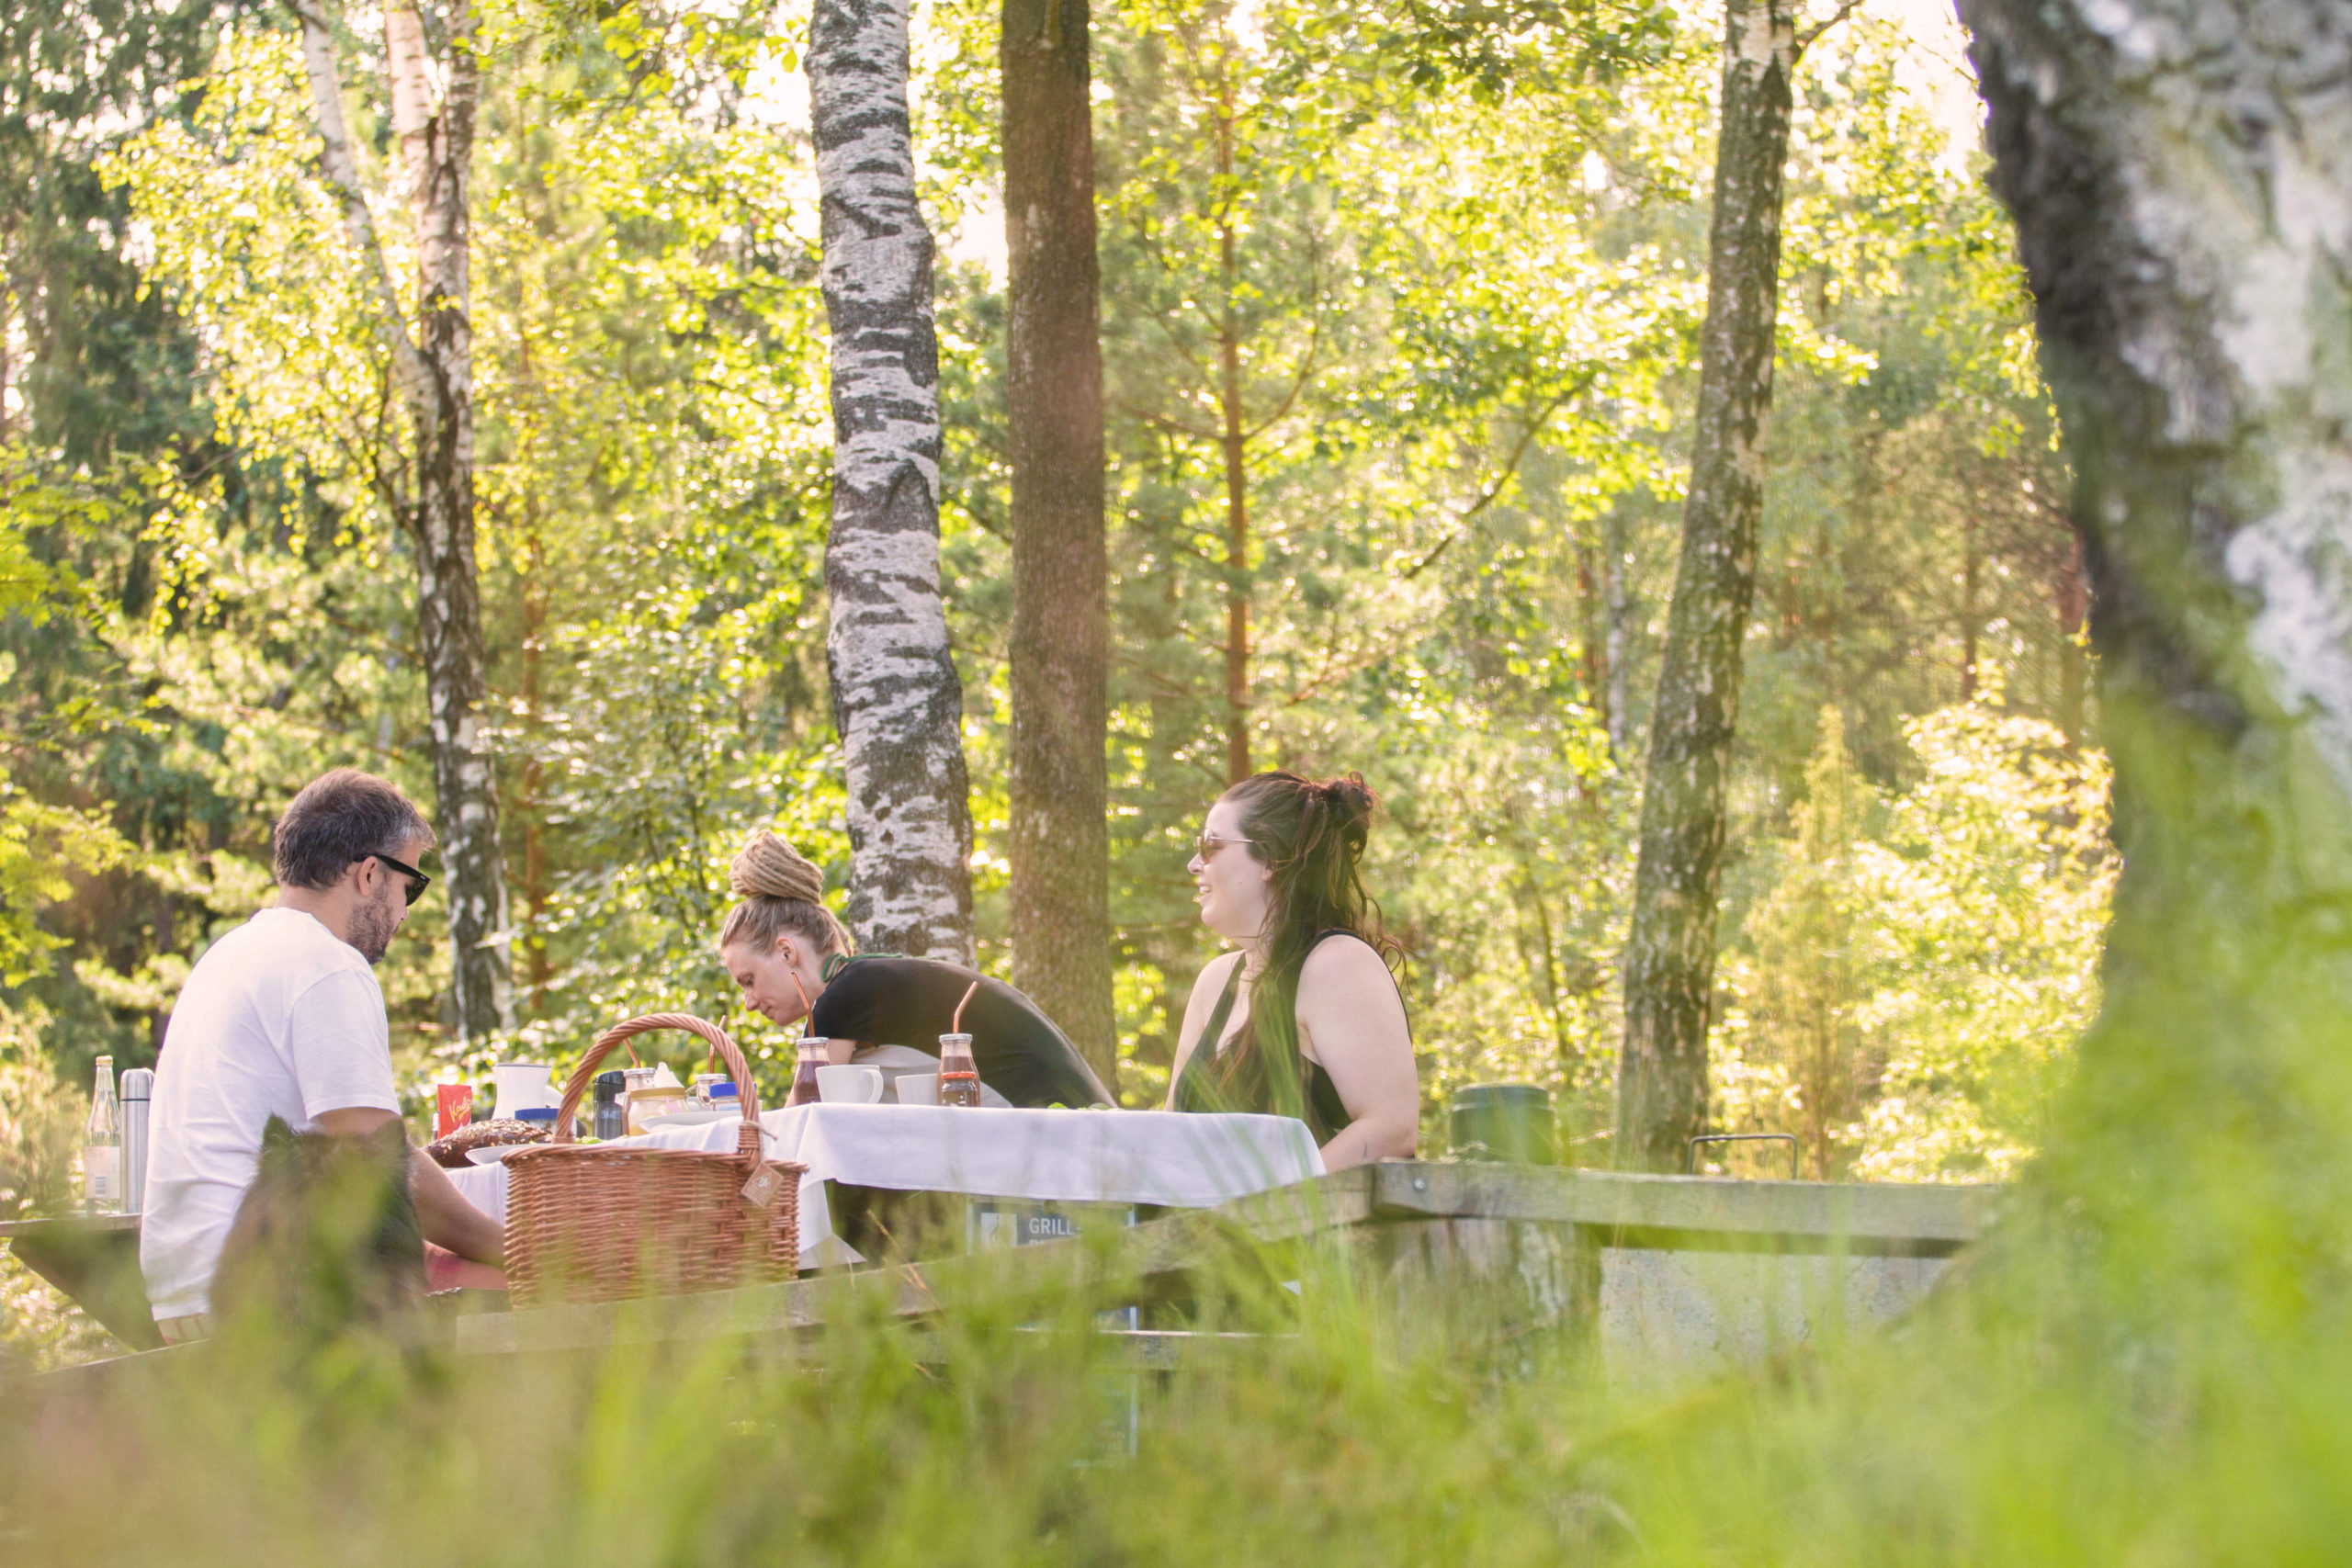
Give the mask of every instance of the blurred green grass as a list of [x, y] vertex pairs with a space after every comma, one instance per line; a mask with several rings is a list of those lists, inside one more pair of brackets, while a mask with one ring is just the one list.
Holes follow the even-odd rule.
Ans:
[[2010, 1215], [1911, 1316], [1879, 1333], [1831, 1333], [1755, 1369], [1667, 1397], [1609, 1385], [1588, 1345], [1526, 1336], [1499, 1347], [1432, 1347], [1345, 1247], [1305, 1246], [1258, 1255], [1237, 1244], [1202, 1281], [1194, 1328], [1245, 1331], [1169, 1372], [1135, 1371], [1119, 1341], [1092, 1331], [1097, 1298], [966, 1287], [929, 1322], [894, 1316], [894, 1292], [858, 1292], [805, 1341], [738, 1339], [501, 1358], [407, 1353], [356, 1337], [297, 1354], [293, 1337], [248, 1333], [163, 1365], [161, 1376], [0, 1427], [0, 1537], [6, 1561], [62, 1564], [562, 1564], [1466, 1563], [1863, 1564], [2339, 1562], [2352, 1536], [2352, 1229], [2346, 1190], [2352, 1034], [2329, 1009], [2328, 967], [2291, 944], [2249, 945], [2262, 976], [2227, 1005], [2144, 986], [2094, 1032], [2061, 1137], [2026, 1176]]
[[2120, 1313], [2055, 1202], [2008, 1232], [1915, 1317], [1887, 1334], [1843, 1337], [1667, 1402], [1610, 1393], [1587, 1356], [1411, 1349], [1338, 1249], [1284, 1256], [1303, 1286], [1287, 1322], [1264, 1294], [1265, 1270], [1240, 1268], [1199, 1326], [1265, 1329], [1168, 1373], [1134, 1371], [1077, 1303], [1043, 1324], [1034, 1297], [971, 1298], [927, 1325], [889, 1317], [880, 1292], [789, 1352], [772, 1340], [631, 1347], [587, 1356], [419, 1358], [356, 1337], [299, 1360], [270, 1338], [230, 1338], [146, 1384], [12, 1428], [0, 1481], [11, 1560], [59, 1563], [2030, 1563], [2341, 1561], [2352, 1508], [2344, 1486], [2352, 1348], [2335, 1311], [2248, 1314], [2226, 1290], [2194, 1309]]

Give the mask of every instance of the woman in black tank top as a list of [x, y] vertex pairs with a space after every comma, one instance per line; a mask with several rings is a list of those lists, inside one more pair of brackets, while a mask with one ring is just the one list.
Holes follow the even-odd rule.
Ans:
[[1307, 1122], [1330, 1169], [1414, 1152], [1419, 1111], [1417, 1076], [1405, 1007], [1383, 958], [1397, 949], [1380, 931], [1358, 874], [1374, 799], [1359, 776], [1317, 784], [1287, 773], [1271, 773], [1238, 784], [1213, 807], [1191, 863], [1205, 925], [1243, 945], [1204, 969], [1188, 1007], [1168, 1105], [1171, 1110], [1247, 1111], [1295, 1116]]

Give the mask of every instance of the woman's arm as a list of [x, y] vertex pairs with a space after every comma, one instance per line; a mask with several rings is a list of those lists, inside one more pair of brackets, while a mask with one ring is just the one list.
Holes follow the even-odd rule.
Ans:
[[1322, 1149], [1327, 1170], [1335, 1170], [1387, 1157], [1409, 1157], [1415, 1151], [1420, 1111], [1418, 1075], [1405, 1011], [1397, 988], [1377, 952], [1358, 938], [1337, 937], [1317, 945], [1302, 967], [1295, 1007], [1304, 1050], [1324, 1067], [1353, 1121]]
[[1199, 1037], [1234, 964], [1240, 963], [1243, 955], [1238, 951], [1212, 960], [1200, 973], [1191, 992], [1180, 1030], [1178, 1049], [1170, 1068], [1168, 1095], [1163, 1109], [1174, 1111], [1176, 1089], [1192, 1053], [1199, 1043]]

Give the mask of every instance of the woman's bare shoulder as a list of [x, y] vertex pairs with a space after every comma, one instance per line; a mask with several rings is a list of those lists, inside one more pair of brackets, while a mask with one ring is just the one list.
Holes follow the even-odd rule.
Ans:
[[1213, 958], [1205, 964], [1196, 978], [1193, 992], [1195, 997], [1205, 995], [1214, 996], [1224, 985], [1244, 955], [1241, 950], [1234, 950]]
[[1322, 940], [1308, 954], [1300, 971], [1302, 985], [1329, 983], [1353, 985], [1379, 978], [1393, 978], [1381, 953], [1363, 939], [1351, 933], [1343, 933]]

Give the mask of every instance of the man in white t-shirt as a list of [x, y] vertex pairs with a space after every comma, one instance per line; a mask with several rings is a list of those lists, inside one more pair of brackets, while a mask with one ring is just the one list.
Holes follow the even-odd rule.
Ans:
[[[140, 1254], [152, 1311], [167, 1343], [180, 1343], [209, 1334], [209, 1289], [219, 1256], [245, 1191], [255, 1179], [266, 1122], [276, 1114], [299, 1132], [362, 1136], [399, 1119], [385, 1005], [372, 971], [428, 879], [414, 867], [435, 840], [422, 813], [391, 784], [346, 768], [316, 779], [296, 796], [272, 833], [279, 900], [212, 944], [194, 966], [172, 1012], [153, 1089]], [[411, 1189], [424, 1237], [464, 1258], [497, 1266], [503, 1242], [498, 1226], [458, 1192], [443, 1170], [419, 1150], [413, 1155]]]

